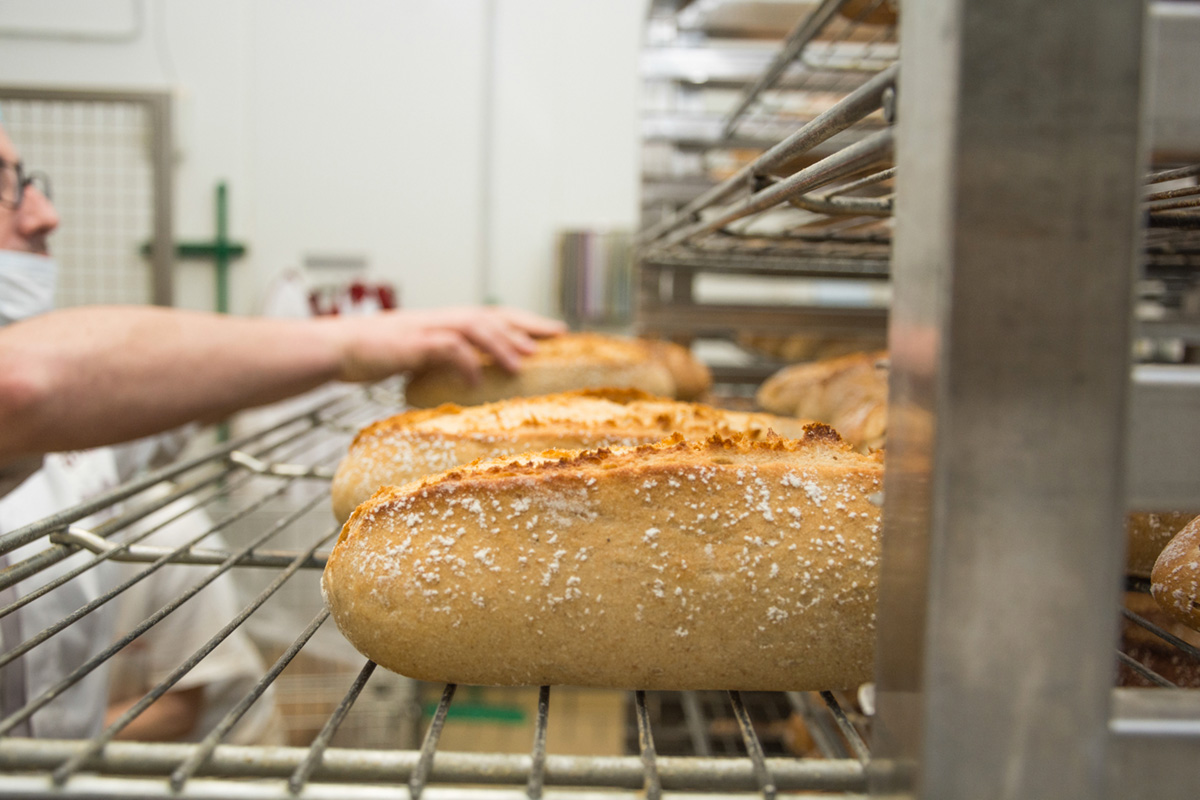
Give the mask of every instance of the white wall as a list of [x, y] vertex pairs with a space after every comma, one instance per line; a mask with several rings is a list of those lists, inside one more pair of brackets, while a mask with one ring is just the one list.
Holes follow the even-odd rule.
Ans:
[[[170, 89], [176, 99], [176, 234], [181, 239], [204, 239], [213, 235], [213, 190], [220, 179], [230, 183], [232, 236], [250, 245], [250, 255], [234, 266], [232, 308], [237, 313], [254, 313], [271, 278], [309, 253], [366, 255], [375, 275], [400, 285], [404, 304], [421, 307], [492, 299], [552, 314], [554, 234], [563, 227], [633, 227], [638, 207], [637, 93], [636, 64], [646, 0], [494, 0], [495, 71], [487, 64], [487, 0], [254, 0], [0, 0], [0, 83], [59, 87]], [[212, 306], [211, 266], [180, 263], [177, 294], [181, 306]], [[118, 41], [65, 41], [66, 32], [118, 34]], [[27, 38], [2, 32], [16, 28], [58, 31], [57, 38]], [[492, 136], [485, 140], [484, 91], [493, 88]], [[481, 238], [484, 196], [492, 203], [489, 237]]]

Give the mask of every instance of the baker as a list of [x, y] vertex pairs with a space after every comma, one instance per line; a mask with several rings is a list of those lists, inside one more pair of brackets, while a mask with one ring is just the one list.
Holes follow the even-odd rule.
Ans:
[[[560, 334], [562, 323], [517, 309], [473, 307], [392, 311], [373, 316], [288, 320], [246, 318], [164, 308], [100, 306], [53, 310], [57, 267], [49, 255], [48, 238], [60, 222], [44, 176], [26, 171], [7, 132], [0, 126], [0, 499], [0, 533], [82, 501], [118, 479], [112, 455], [95, 449], [45, 460], [46, 454], [95, 448], [170, 430], [189, 422], [220, 420], [233, 412], [296, 395], [330, 381], [370, 382], [433, 364], [451, 365], [473, 382], [481, 374], [480, 351], [511, 371], [535, 348], [534, 339]], [[7, 667], [0, 676], [0, 698], [5, 716], [22, 706], [35, 688], [51, 685], [110, 642], [103, 614], [85, 618]], [[44, 620], [60, 618], [100, 592], [100, 571], [93, 570], [35, 603], [0, 620], [0, 648], [11, 648], [42, 628]], [[36, 716], [18, 733], [68, 738], [93, 734], [102, 720], [104, 691], [79, 684], [79, 703], [56, 701], [63, 713]]]

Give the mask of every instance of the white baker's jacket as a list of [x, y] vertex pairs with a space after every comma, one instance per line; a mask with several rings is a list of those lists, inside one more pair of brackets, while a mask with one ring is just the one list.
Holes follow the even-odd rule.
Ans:
[[[46, 455], [42, 467], [0, 500], [0, 533], [10, 532], [118, 485], [116, 461], [111, 450], [101, 449], [84, 452]], [[5, 716], [61, 681], [71, 671], [105, 649], [112, 641], [115, 606], [108, 602], [0, 670], [0, 692]], [[115, 582], [115, 564], [106, 561], [72, 579], [46, 595], [0, 619], [0, 633], [5, 651], [48, 627], [96, 597]], [[73, 738], [96, 735], [100, 729], [107, 700], [108, 667], [102, 665], [19, 727], [12, 734], [53, 738]], [[0, 593], [3, 606], [93, 558], [90, 553], [79, 553]], [[16, 563], [45, 548], [44, 538], [7, 554], [8, 563]], [[97, 525], [107, 516], [103, 513], [76, 523], [85, 527]]]
[[[99, 733], [109, 699], [139, 698], [206, 642], [240, 607], [231, 577], [225, 573], [40, 711], [12, 733], [43, 738], [85, 738]], [[116, 633], [125, 633], [202, 578], [213, 566], [166, 565], [0, 670], [0, 696], [5, 716], [41, 694], [112, 643]], [[46, 456], [43, 468], [0, 500], [0, 533], [8, 532], [106, 492], [146, 465], [157, 448], [145, 440], [130, 445]], [[205, 704], [190, 740], [198, 740], [250, 689], [266, 670], [256, 650], [242, 630], [237, 630], [174, 686], [175, 691], [203, 686]], [[0, 620], [0, 650], [17, 645], [142, 570], [147, 564], [105, 562], [75, 577], [48, 594]], [[212, 529], [212, 521], [187, 498], [179, 500], [151, 514], [123, 533], [130, 536], [159, 526], [142, 544], [175, 548]], [[258, 701], [225, 741], [236, 744], [278, 743], [272, 692]], [[4, 605], [95, 557], [81, 552], [18, 584], [0, 604]], [[10, 553], [12, 564], [46, 547], [44, 539]], [[83, 528], [98, 525], [116, 512], [111, 508], [75, 523]], [[199, 547], [221, 549], [226, 543], [214, 534], [200, 542]], [[138, 497], [140, 502], [168, 488], [158, 487]]]

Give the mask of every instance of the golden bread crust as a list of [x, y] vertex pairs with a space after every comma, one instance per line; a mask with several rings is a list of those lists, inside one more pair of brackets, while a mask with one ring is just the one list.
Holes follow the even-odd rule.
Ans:
[[488, 685], [564, 684], [614, 688], [787, 690], [849, 688], [872, 677], [880, 509], [867, 499], [881, 487], [881, 458], [852, 452], [827, 426], [813, 424], [800, 440], [713, 437], [701, 442], [676, 437], [657, 444], [586, 451], [555, 451], [472, 464], [401, 487], [385, 487], [355, 511], [330, 556], [321, 584], [337, 625], [356, 648], [386, 668], [423, 680]]
[[457, 369], [443, 365], [413, 375], [406, 386], [406, 401], [414, 407], [428, 408], [447, 403], [474, 405], [515, 397], [532, 396], [583, 388], [603, 387], [636, 388], [658, 396], [674, 397], [676, 389], [670, 370], [652, 357], [645, 344], [637, 340], [586, 332], [563, 334], [538, 341], [536, 351], [524, 359], [519, 373], [512, 374], [493, 364], [484, 364], [482, 380], [475, 386], [468, 385]]
[[1151, 575], [1151, 585], [1154, 598], [1165, 612], [1193, 629], [1200, 630], [1200, 517], [1196, 517], [1174, 536], [1158, 557]]
[[1127, 574], [1149, 578], [1158, 557], [1169, 542], [1195, 515], [1184, 512], [1130, 512], [1126, 518], [1127, 546]]
[[468, 407], [446, 404], [435, 409], [410, 411], [373, 424], [360, 431], [337, 469], [331, 491], [335, 516], [342, 521], [380, 486], [404, 483], [479, 459], [552, 449], [580, 449], [656, 442], [678, 431], [692, 438], [705, 438], [715, 433], [725, 436], [742, 433], [761, 440], [771, 431], [783, 436], [802, 436], [804, 423], [793, 418], [725, 410], [705, 405], [657, 398], [635, 390], [598, 389], [569, 392]]

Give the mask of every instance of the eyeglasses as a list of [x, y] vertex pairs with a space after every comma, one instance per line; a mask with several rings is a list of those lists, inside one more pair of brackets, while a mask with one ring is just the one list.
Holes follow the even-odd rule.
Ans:
[[26, 188], [33, 184], [48, 200], [51, 196], [50, 180], [44, 172], [36, 171], [27, 173], [22, 162], [9, 163], [0, 158], [0, 205], [14, 210], [20, 207], [25, 195]]

